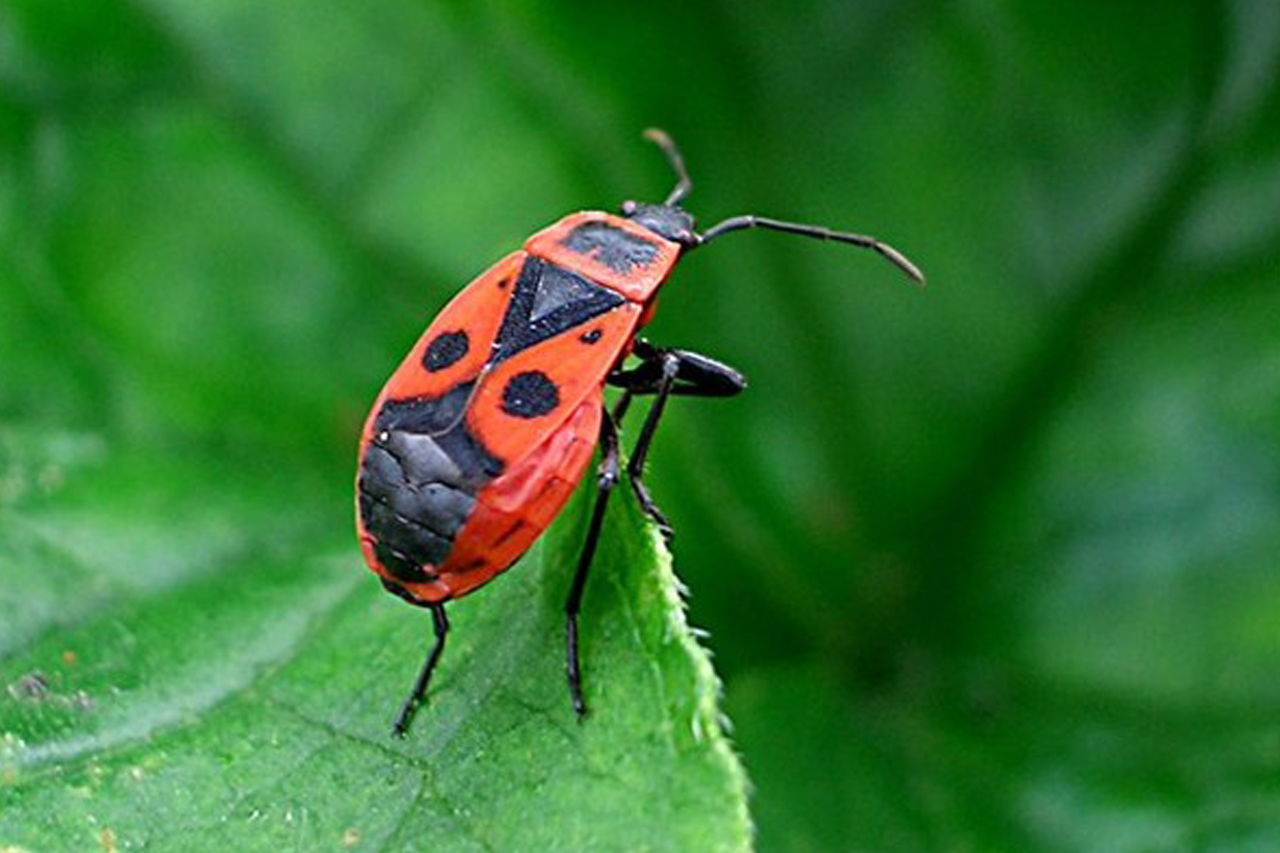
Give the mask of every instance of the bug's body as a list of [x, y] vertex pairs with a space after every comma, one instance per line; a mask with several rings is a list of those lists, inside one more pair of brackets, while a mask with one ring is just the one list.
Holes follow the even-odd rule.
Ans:
[[[757, 227], [873, 248], [921, 282], [921, 273], [895, 250], [874, 238], [752, 216], [729, 218], [700, 234], [679, 203], [692, 187], [678, 152], [663, 132], [647, 133], [667, 154], [680, 180], [663, 205], [624, 203], [621, 216], [598, 212], [574, 213], [534, 236], [471, 283], [443, 309], [381, 391], [363, 428], [357, 483], [357, 529], [365, 559], [390, 592], [432, 611], [436, 640], [394, 728], [402, 736], [424, 694], [449, 630], [444, 604], [476, 589], [518, 561], [562, 508], [586, 470], [597, 442], [602, 446], [597, 500], [566, 605], [567, 671], [575, 711], [585, 714], [578, 658], [577, 616], [609, 496], [620, 477], [617, 427], [634, 395], [654, 395], [626, 471], [643, 509], [669, 536], [670, 528], [641, 481], [648, 450], [669, 395], [732, 396], [745, 388], [745, 380], [734, 369], [691, 351], [655, 348], [636, 336], [654, 312], [658, 291], [682, 253], [735, 230]], [[603, 404], [606, 383], [624, 389], [612, 417]], [[622, 369], [629, 354], [641, 359], [638, 367]]]
[[517, 561], [560, 510], [587, 468], [600, 432], [605, 378], [627, 354], [659, 287], [677, 259], [680, 246], [625, 219], [601, 212], [573, 214], [531, 238], [523, 250], [507, 257], [473, 281], [436, 318], [383, 389], [363, 429], [358, 487], [358, 529], [366, 560], [391, 589], [417, 602], [434, 604], [465, 595]]

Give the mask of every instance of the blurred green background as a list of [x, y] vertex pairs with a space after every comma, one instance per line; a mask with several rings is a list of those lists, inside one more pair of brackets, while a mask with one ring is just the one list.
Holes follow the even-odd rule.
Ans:
[[[363, 571], [350, 528], [350, 482], [358, 424], [385, 376], [451, 293], [534, 231], [573, 209], [614, 209], [622, 199], [661, 200], [672, 176], [641, 128], [661, 125], [681, 144], [696, 185], [687, 205], [705, 224], [746, 211], [876, 234], [906, 252], [930, 274], [922, 292], [872, 254], [774, 234], [737, 234], [687, 258], [668, 285], [649, 339], [700, 350], [742, 368], [752, 387], [736, 400], [677, 400], [652, 453], [650, 484], [676, 527], [675, 569], [691, 589], [691, 622], [708, 630], [752, 796], [758, 850], [1280, 850], [1280, 6], [1272, 2], [673, 2], [647, 3], [169, 0], [0, 0], [0, 662], [8, 679], [24, 671], [41, 637], [86, 623], [104, 607], [164, 606], [199, 595], [201, 614], [230, 606], [249, 631], [331, 604]], [[235, 604], [245, 554], [266, 554], [278, 587], [258, 610]], [[314, 588], [298, 571], [299, 556], [321, 552], [333, 567]], [[9, 779], [11, 809], [23, 807], [22, 780]]]

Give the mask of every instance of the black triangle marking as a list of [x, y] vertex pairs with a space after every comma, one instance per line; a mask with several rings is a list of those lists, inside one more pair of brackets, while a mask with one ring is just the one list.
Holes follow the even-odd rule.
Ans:
[[494, 344], [493, 363], [499, 362], [533, 345], [581, 324], [594, 317], [620, 305], [625, 301], [622, 296], [578, 274], [540, 259], [531, 257], [525, 261]]
[[552, 275], [551, 271], [559, 268], [552, 267], [544, 272], [536, 293], [529, 318], [530, 322], [536, 322], [562, 307], [589, 300], [594, 296], [591, 284], [580, 277], [569, 275]]

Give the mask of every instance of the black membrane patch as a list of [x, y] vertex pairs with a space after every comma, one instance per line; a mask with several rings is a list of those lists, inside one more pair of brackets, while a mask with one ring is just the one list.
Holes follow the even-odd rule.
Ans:
[[375, 554], [382, 565], [396, 578], [407, 583], [426, 583], [436, 579], [436, 575], [427, 572], [414, 559], [407, 557], [385, 543], [377, 542], [374, 549]]
[[436, 577], [428, 569], [446, 561], [455, 538], [474, 508], [476, 491], [502, 472], [504, 465], [467, 431], [462, 415], [475, 383], [466, 383], [440, 397], [386, 402], [375, 419], [373, 435], [361, 461], [357, 504], [365, 530], [375, 541], [375, 554], [389, 572], [404, 582], [426, 582]]

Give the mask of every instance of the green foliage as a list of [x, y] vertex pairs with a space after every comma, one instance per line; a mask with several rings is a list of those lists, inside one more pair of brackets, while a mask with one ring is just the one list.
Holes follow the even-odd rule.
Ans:
[[673, 404], [652, 458], [652, 488], [677, 527], [676, 561], [726, 681], [760, 851], [1274, 849], [1280, 845], [1280, 286], [1280, 16], [1267, 0], [1143, 4], [966, 2], [560, 4], [549, 2], [0, 0], [0, 850], [177, 849], [705, 850], [750, 848], [745, 780], [719, 728], [714, 676], [683, 624], [670, 564], [628, 498], [614, 506], [583, 619], [591, 719], [574, 722], [563, 683], [561, 603], [584, 520], [582, 495], [540, 547], [508, 575], [450, 610], [454, 631], [432, 702], [405, 743], [386, 732], [429, 640], [429, 619], [378, 590], [355, 549], [350, 516], [355, 433], [379, 383], [449, 294], [531, 232], [571, 210], [662, 198], [672, 178], [639, 129], [661, 124], [681, 143], [696, 184], [688, 206], [706, 224], [746, 211], [875, 233], [909, 253], [931, 276], [922, 294], [875, 256], [774, 234], [733, 235], [684, 261], [648, 336], [726, 359], [752, 380], [740, 399]]
[[[307, 519], [331, 515], [325, 504], [347, 505], [339, 492], [251, 475], [231, 479], [221, 458], [152, 460], [111, 445], [90, 448], [99, 459], [74, 472], [60, 469], [77, 440], [10, 437], [44, 458], [34, 471], [9, 458], [24, 481], [65, 478], [68, 485], [27, 497], [0, 530], [7, 556], [20, 570], [4, 586], [6, 702], [1, 707], [0, 839], [23, 850], [82, 849], [107, 842], [186, 850], [266, 849], [284, 843], [308, 849], [600, 849], [605, 850], [746, 849], [748, 841], [744, 778], [718, 727], [715, 676], [684, 626], [668, 558], [631, 504], [621, 504], [608, 529], [616, 546], [603, 555], [583, 626], [590, 721], [577, 723], [563, 679], [563, 603], [581, 524], [562, 525], [478, 606], [456, 609], [446, 665], [410, 739], [394, 740], [389, 727], [430, 641], [429, 618], [388, 598], [355, 563], [345, 524], [309, 529]], [[215, 498], [189, 490], [201, 483], [218, 482]]]

